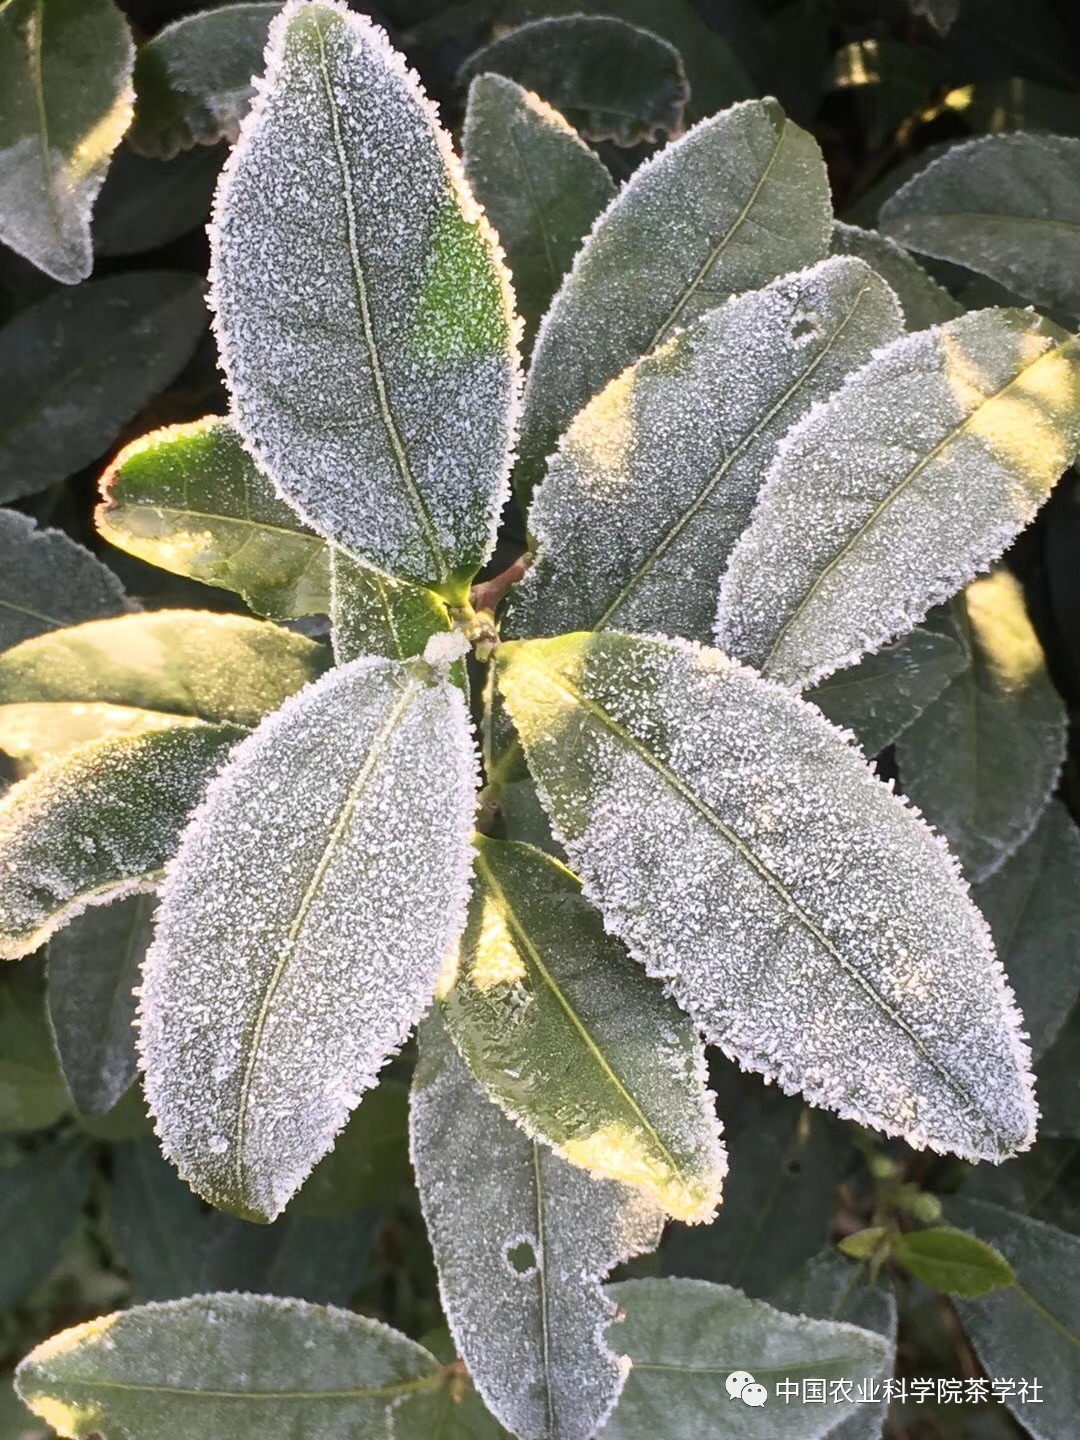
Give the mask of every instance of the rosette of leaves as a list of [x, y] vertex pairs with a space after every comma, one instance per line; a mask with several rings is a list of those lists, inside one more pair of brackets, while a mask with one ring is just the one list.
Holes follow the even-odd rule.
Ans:
[[[27, 638], [0, 658], [0, 721], [41, 719], [64, 743], [29, 748], [33, 768], [0, 803], [0, 942], [16, 958], [90, 909], [147, 891], [159, 897], [141, 982], [138, 1061], [163, 1153], [201, 1197], [255, 1222], [277, 1217], [426, 1012], [412, 1101], [412, 1153], [452, 1334], [481, 1400], [430, 1352], [360, 1317], [251, 1297], [200, 1297], [132, 1311], [48, 1342], [23, 1364], [21, 1394], [62, 1433], [203, 1434], [229, 1421], [232, 1434], [429, 1432], [438, 1405], [464, 1433], [641, 1437], [675, 1401], [654, 1372], [714, 1356], [714, 1369], [754, 1368], [739, 1336], [775, 1356], [775, 1372], [880, 1374], [887, 1343], [854, 1326], [789, 1317], [718, 1285], [658, 1280], [603, 1290], [610, 1267], [656, 1243], [665, 1217], [708, 1223], [726, 1170], [702, 1042], [813, 1103], [922, 1148], [997, 1162], [1031, 1145], [1036, 1119], [1028, 1045], [989, 931], [948, 848], [803, 693], [833, 684], [828, 710], [883, 745], [913, 723], [972, 657], [936, 614], [1026, 526], [1080, 446], [1080, 348], [1070, 334], [1026, 310], [988, 309], [909, 334], [891, 285], [862, 258], [829, 255], [834, 229], [821, 152], [772, 100], [746, 102], [699, 123], [640, 168], [587, 228], [578, 205], [549, 216], [583, 240], [545, 311], [522, 393], [513, 289], [496, 232], [523, 224], [495, 182], [481, 212], [432, 104], [380, 30], [334, 0], [290, 0], [271, 25], [266, 70], [217, 193], [210, 279], [231, 415], [148, 436], [121, 454], [103, 486], [102, 533], [147, 561], [240, 594], [262, 618], [117, 615]], [[502, 84], [500, 100], [527, 108], [530, 162], [606, 198], [566, 121]], [[516, 431], [532, 556], [481, 585], [508, 492]], [[678, 1435], [707, 1434], [728, 1399], [708, 1377], [679, 1397]], [[466, 121], [469, 173], [496, 175], [500, 127]], [[327, 611], [334, 655], [275, 623]], [[478, 759], [469, 705], [484, 664], [485, 758]]]

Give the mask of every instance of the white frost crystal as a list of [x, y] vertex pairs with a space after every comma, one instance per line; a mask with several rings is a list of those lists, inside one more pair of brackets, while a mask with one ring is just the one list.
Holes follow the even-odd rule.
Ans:
[[139, 1018], [147, 1097], [166, 1153], [195, 1188], [219, 1205], [270, 1219], [280, 1212], [428, 1005], [446, 953], [462, 929], [469, 883], [476, 761], [462, 692], [422, 663], [367, 658], [333, 670], [266, 720], [235, 752], [190, 823], [164, 885], [156, 938], [147, 961]]

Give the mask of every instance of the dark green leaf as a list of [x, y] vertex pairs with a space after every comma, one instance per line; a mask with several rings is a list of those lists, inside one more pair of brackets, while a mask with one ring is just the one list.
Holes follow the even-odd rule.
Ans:
[[1080, 1052], [1080, 1003], [1074, 1005], [1054, 1041], [1040, 1058], [1037, 1068], [1037, 1079], [1041, 1113], [1039, 1129], [1041, 1135], [1075, 1138], [1080, 1138], [1080, 1069], [1077, 1065], [1077, 1056]]
[[38, 530], [30, 519], [11, 509], [0, 511], [0, 651], [39, 634], [81, 621], [123, 613], [132, 608], [117, 577], [86, 550], [58, 530]]
[[445, 603], [433, 592], [405, 581], [395, 580], [352, 559], [336, 547], [330, 547], [331, 592], [330, 611], [335, 659], [339, 665], [366, 655], [379, 655], [394, 659], [405, 659], [422, 654], [430, 636], [451, 629], [451, 618]]
[[200, 148], [169, 163], [140, 156], [126, 146], [116, 153], [94, 215], [93, 238], [95, 253], [100, 256], [126, 256], [158, 248], [204, 224], [209, 217], [213, 193], [223, 158], [222, 149]]
[[878, 272], [889, 284], [899, 299], [908, 331], [918, 331], [954, 318], [961, 313], [962, 307], [949, 293], [926, 273], [901, 246], [879, 233], [837, 221], [833, 228], [832, 248], [833, 254], [853, 256], [862, 260]]
[[408, 1153], [408, 1092], [402, 1083], [385, 1078], [367, 1094], [334, 1142], [333, 1149], [318, 1163], [290, 1205], [288, 1214], [342, 1219], [374, 1204], [393, 1200], [412, 1178]]
[[77, 1224], [92, 1182], [88, 1148], [83, 1140], [51, 1140], [9, 1168], [0, 1171], [0, 1251], [5, 1259], [0, 1274], [0, 1310], [8, 1310], [54, 1268], [62, 1245]]
[[0, 1133], [33, 1131], [52, 1125], [70, 1106], [70, 1097], [59, 1069], [47, 1017], [44, 957], [36, 956], [17, 965], [4, 966], [0, 971]]

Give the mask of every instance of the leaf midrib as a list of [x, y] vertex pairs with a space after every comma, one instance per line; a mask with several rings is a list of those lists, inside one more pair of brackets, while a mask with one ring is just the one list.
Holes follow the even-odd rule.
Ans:
[[384, 1386], [347, 1388], [312, 1391], [253, 1391], [214, 1390], [148, 1382], [116, 1381], [98, 1378], [86, 1379], [80, 1377], [66, 1383], [77, 1385], [90, 1393], [100, 1390], [182, 1396], [199, 1400], [265, 1401], [315, 1403], [329, 1400], [388, 1399], [434, 1388], [443, 1381], [443, 1373], [441, 1368], [428, 1376]]

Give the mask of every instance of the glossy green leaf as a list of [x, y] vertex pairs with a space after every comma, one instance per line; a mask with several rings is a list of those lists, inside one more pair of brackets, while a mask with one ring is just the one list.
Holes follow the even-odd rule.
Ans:
[[514, 488], [525, 504], [559, 438], [581, 407], [620, 373], [670, 334], [736, 293], [766, 285], [781, 274], [813, 264], [827, 253], [832, 223], [828, 184], [821, 155], [812, 137], [788, 121], [775, 100], [745, 102], [703, 122], [638, 169], [589, 234], [538, 333], [526, 394]]
[[709, 1040], [744, 1065], [858, 1122], [963, 1156], [998, 1158], [1030, 1144], [1035, 1121], [1028, 1053], [985, 926], [948, 855], [927, 826], [869, 771], [861, 754], [804, 702], [713, 651], [676, 642], [603, 633], [507, 644], [498, 650], [499, 682], [554, 829], [607, 925], [692, 1014]]
[[91, 1168], [88, 1147], [82, 1139], [51, 1140], [0, 1173], [0, 1245], [5, 1259], [0, 1275], [0, 1308], [7, 1311], [55, 1267], [63, 1244], [75, 1227], [90, 1190]]
[[1041, 645], [1027, 615], [1020, 583], [1005, 570], [970, 583], [954, 607], [972, 659], [935, 702], [899, 737], [897, 759], [904, 791], [948, 842], [972, 881], [982, 880], [1002, 864], [1031, 834], [1057, 783], [1065, 753], [1066, 710], [1049, 677]]
[[[859, 1382], [878, 1376], [888, 1346], [882, 1337], [847, 1323], [818, 1320], [783, 1313], [762, 1302], [749, 1300], [738, 1290], [688, 1279], [647, 1279], [608, 1286], [608, 1293], [626, 1317], [611, 1337], [630, 1355], [631, 1369], [620, 1404], [602, 1434], [603, 1440], [694, 1440], [708, 1433], [710, 1440], [818, 1440], [858, 1409], [854, 1398]], [[820, 1405], [785, 1404], [778, 1387], [785, 1382], [799, 1386], [806, 1375], [825, 1380], [827, 1393], [831, 1382], [849, 1381], [848, 1398]], [[729, 1375], [765, 1392], [728, 1391]]]
[[110, 276], [49, 297], [22, 312], [0, 331], [0, 499], [4, 503], [49, 487], [101, 456], [121, 428], [173, 379], [189, 359], [208, 322], [199, 279], [190, 274], [143, 271]]
[[662, 37], [609, 15], [581, 15], [544, 17], [501, 34], [468, 58], [460, 73], [464, 81], [489, 72], [507, 78], [553, 105], [579, 133], [594, 141], [609, 140], [626, 147], [679, 133], [690, 90], [679, 52]]
[[445, 603], [433, 592], [405, 581], [393, 580], [369, 567], [356, 562], [339, 549], [330, 547], [331, 590], [330, 611], [335, 659], [339, 665], [366, 655], [379, 655], [394, 659], [406, 659], [422, 654], [430, 637], [451, 629], [451, 618]]
[[470, 870], [476, 762], [463, 695], [445, 673], [423, 662], [364, 659], [333, 670], [268, 718], [236, 751], [213, 782], [168, 871], [141, 992], [140, 1037], [147, 1097], [165, 1152], [191, 1186], [220, 1207], [265, 1221], [279, 1214], [430, 1002], [444, 957], [462, 929]]
[[51, 529], [39, 530], [28, 517], [10, 509], [0, 511], [0, 650], [5, 650], [27, 638], [85, 620], [119, 614], [134, 608], [117, 577], [89, 552], [61, 531]]
[[838, 221], [834, 225], [832, 239], [832, 254], [852, 256], [862, 260], [886, 280], [899, 299], [908, 331], [919, 331], [955, 318], [962, 312], [963, 307], [940, 285], [897, 243], [876, 232]]
[[96, 526], [107, 541], [139, 559], [202, 582], [236, 592], [257, 613], [278, 619], [329, 611], [329, 551], [324, 541], [300, 521], [253, 462], [228, 418], [209, 416], [199, 421], [152, 432], [123, 449], [101, 479], [102, 502], [95, 513]]
[[29, 953], [86, 908], [155, 887], [166, 859], [172, 854], [189, 811], [198, 803], [208, 779], [243, 732], [234, 726], [199, 725], [93, 742], [49, 763], [11, 788], [0, 802], [0, 958], [16, 958]]
[[[402, 59], [370, 21], [328, 0], [288, 5], [271, 27], [265, 80], [223, 177], [212, 231], [214, 304], [221, 355], [241, 433], [284, 497], [320, 532], [394, 576], [429, 585], [457, 600], [489, 553], [505, 497], [517, 383], [516, 330], [510, 289], [492, 232], [473, 201], [433, 108]], [[322, 260], [316, 271], [309, 262], [316, 235]]]
[[254, 94], [252, 76], [261, 73], [270, 20], [281, 9], [277, 3], [230, 4], [182, 18], [167, 25], [139, 50], [134, 71], [136, 109], [129, 142], [144, 155], [167, 159], [192, 146], [212, 144], [223, 137], [233, 141]]
[[717, 590], [732, 547], [751, 516], [762, 480], [785, 432], [883, 345], [902, 334], [902, 318], [890, 288], [859, 260], [836, 258], [729, 301], [670, 338], [604, 388], [574, 419], [535, 494], [529, 528], [538, 540], [538, 558], [512, 599], [507, 633], [536, 636], [610, 627], [708, 640], [715, 616]]
[[931, 257], [960, 264], [986, 275], [1028, 300], [1080, 314], [1080, 139], [1052, 135], [1018, 134], [983, 137], [951, 148], [908, 181], [881, 209], [881, 230], [904, 245]]
[[274, 625], [244, 617], [199, 611], [166, 610], [88, 622], [34, 638], [0, 655], [0, 706], [28, 704], [113, 706], [139, 709], [184, 718], [251, 726], [326, 668], [328, 658], [324, 647]]
[[614, 1264], [656, 1246], [663, 1216], [641, 1190], [590, 1177], [534, 1141], [490, 1103], [455, 1050], [436, 1012], [423, 1026], [411, 1111], [412, 1155], [428, 1230], [438, 1267], [441, 1299], [457, 1346], [487, 1407], [521, 1440], [588, 1440], [611, 1410], [623, 1386], [627, 1367], [610, 1345], [621, 1347], [621, 1335], [605, 1341], [604, 1330], [616, 1314], [599, 1283]]
[[87, 278], [93, 267], [89, 217], [114, 151], [131, 122], [133, 44], [126, 20], [112, 0], [8, 0], [0, 12], [0, 239], [57, 280], [72, 284]]
[[326, 1440], [389, 1436], [393, 1408], [409, 1395], [442, 1387], [449, 1379], [430, 1352], [380, 1322], [343, 1310], [265, 1296], [217, 1294], [137, 1307], [65, 1331], [40, 1345], [19, 1366], [16, 1383], [23, 1401], [67, 1440], [101, 1431], [129, 1440], [202, 1440], [212, 1435], [239, 1440], [287, 1440], [304, 1434]]
[[483, 1087], [529, 1135], [550, 1144], [562, 1157], [594, 1173], [644, 1188], [659, 1207], [680, 1219], [698, 1222], [713, 1219], [726, 1166], [711, 1095], [705, 1087], [705, 1055], [690, 1020], [604, 930], [600, 915], [582, 898], [577, 879], [556, 860], [528, 846], [496, 840], [478, 840], [473, 896], [455, 964], [444, 972], [438, 992], [444, 1018], [457, 1047]]
[[366, 1095], [336, 1139], [332, 1150], [318, 1163], [290, 1205], [289, 1213], [332, 1219], [344, 1218], [370, 1206], [393, 1200], [412, 1181], [408, 1152], [408, 1091], [402, 1083], [385, 1078]]
[[893, 1242], [893, 1255], [918, 1279], [930, 1287], [948, 1294], [976, 1298], [1003, 1286], [1010, 1286], [1015, 1279], [1012, 1269], [1002, 1255], [991, 1247], [959, 1230], [947, 1226], [902, 1233]]
[[529, 342], [594, 220], [615, 195], [615, 186], [606, 168], [557, 112], [540, 98], [500, 75], [478, 75], [470, 86], [462, 139], [463, 161], [468, 182], [498, 234], [511, 271], [518, 306]]
[[0, 1133], [17, 1133], [43, 1129], [55, 1123], [70, 1107], [70, 1097], [59, 1068], [47, 1016], [44, 956], [39, 955], [0, 969]]
[[110, 1111], [130, 1086], [137, 1073], [134, 1025], [136, 1005], [134, 992], [139, 980], [141, 965], [152, 936], [154, 904], [153, 897], [141, 893], [105, 906], [90, 909], [53, 937], [48, 946], [48, 1002], [50, 1022], [63, 1073], [78, 1110], [96, 1116]]
[[907, 336], [884, 349], [787, 435], [776, 457], [750, 525], [736, 546], [721, 591], [716, 637], [721, 647], [786, 685], [809, 685], [912, 628], [928, 611], [993, 562], [1032, 518], [1080, 446], [1080, 340], [1026, 311], [990, 310], [968, 314], [935, 329]]
[[126, 145], [115, 155], [95, 210], [93, 228], [94, 252], [99, 257], [129, 256], [157, 249], [205, 225], [209, 218], [215, 186], [225, 155], [223, 146], [200, 148], [168, 162], [143, 157]]

